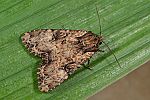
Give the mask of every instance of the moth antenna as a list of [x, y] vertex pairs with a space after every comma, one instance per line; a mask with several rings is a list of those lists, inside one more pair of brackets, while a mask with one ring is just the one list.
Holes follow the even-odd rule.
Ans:
[[121, 66], [117, 58], [113, 52], [109, 47], [107, 44], [108, 43], [106, 43], [103, 41], [102, 41], [107, 47], [109, 50], [110, 52], [111, 50], [111, 52], [115, 58], [115, 59], [121, 69]]
[[[101, 33], [102, 28], [101, 24], [100, 17], [97, 6], [95, 5], [98, 18], [99, 24], [100, 37], [102, 35], [102, 31]], [[113, 52], [109, 47], [107, 44], [108, 43], [105, 43], [102, 39], [102, 43], [104, 43], [107, 47], [109, 50], [110, 52], [111, 50], [111, 52], [115, 58], [115, 59], [121, 69], [121, 66], [117, 58]]]
[[101, 26], [100, 15], [99, 15], [97, 6], [95, 4], [96, 8], [97, 15], [98, 17], [99, 25], [100, 37], [102, 35], [101, 32]]

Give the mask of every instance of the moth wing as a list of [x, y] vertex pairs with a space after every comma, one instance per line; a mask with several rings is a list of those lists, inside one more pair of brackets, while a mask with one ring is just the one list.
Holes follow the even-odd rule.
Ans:
[[38, 75], [38, 79], [39, 87], [40, 91], [45, 92], [47, 92], [52, 89], [59, 85], [65, 80], [68, 78], [68, 74], [67, 73], [64, 69], [60, 68], [58, 68], [51, 65], [53, 64], [48, 64], [50, 65], [43, 65], [39, 68], [39, 72], [37, 73]]

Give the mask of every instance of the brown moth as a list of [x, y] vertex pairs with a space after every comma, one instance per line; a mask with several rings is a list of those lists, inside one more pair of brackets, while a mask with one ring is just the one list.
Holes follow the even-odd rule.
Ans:
[[68, 79], [68, 76], [73, 73], [86, 62], [98, 51], [102, 51], [103, 50], [99, 50], [99, 45], [103, 43], [107, 46], [114, 56], [119, 66], [121, 66], [120, 65], [116, 57], [106, 43], [102, 40], [100, 20], [97, 8], [96, 6], [97, 15], [98, 14], [100, 29], [100, 35], [95, 34], [90, 31], [80, 30], [74, 30], [54, 29], [45, 29], [35, 30], [26, 33], [21, 37], [22, 39], [23, 44], [27, 47], [30, 52], [42, 58], [42, 63], [38, 70], [37, 75], [38, 73], [38, 82], [40, 91], [45, 92], [47, 92], [52, 89], [61, 84], [64, 80]]
[[79, 30], [75, 30], [47, 29], [42, 29], [40, 30], [34, 30], [30, 32], [25, 33], [22, 37], [22, 41], [29, 50], [30, 52], [35, 54], [42, 58], [42, 63], [40, 68], [39, 66], [38, 77], [39, 89], [44, 92], [48, 92], [49, 89], [53, 89], [54, 88], [68, 78], [68, 76], [74, 72], [79, 67], [90, 59], [95, 52], [99, 51], [99, 46], [102, 42], [102, 37], [95, 34], [90, 31]]

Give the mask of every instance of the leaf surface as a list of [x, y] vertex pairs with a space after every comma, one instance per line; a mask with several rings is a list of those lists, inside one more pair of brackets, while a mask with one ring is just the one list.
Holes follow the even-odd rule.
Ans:
[[[48, 99], [57, 100], [76, 100], [85, 99], [109, 85], [118, 80], [144, 63], [150, 60], [150, 2], [147, 0], [84, 0], [1, 0], [0, 3], [0, 57], [0, 99], [3, 100], [29, 100], [33, 99], [38, 100], [44, 100]], [[98, 7], [99, 11], [102, 28], [102, 33], [104, 40], [115, 54], [117, 57], [121, 65], [121, 69], [118, 65], [114, 58], [114, 57], [104, 44], [100, 45], [100, 49], [104, 50], [104, 53], [100, 52], [97, 53], [92, 57], [90, 65], [93, 70], [82, 68], [77, 71], [72, 75], [62, 84], [52, 91], [46, 93], [42, 93], [38, 90], [37, 83], [37, 78], [36, 73], [40, 62], [41, 62], [39, 58], [35, 57], [29, 53], [21, 43], [21, 35], [26, 32], [36, 29], [62, 29], [62, 28], [74, 30], [88, 30], [94, 32], [95, 34], [99, 34], [99, 27], [95, 4]]]

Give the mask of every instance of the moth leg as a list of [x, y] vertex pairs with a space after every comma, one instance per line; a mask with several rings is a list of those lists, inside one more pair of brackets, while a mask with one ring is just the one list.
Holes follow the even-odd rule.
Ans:
[[[84, 67], [91, 70], [93, 69], [89, 66], [90, 64], [90, 59], [88, 59], [87, 64], [88, 65], [82, 64], [83, 66]], [[89, 50], [91, 49], [86, 49], [86, 53], [87, 51], [90, 52], [96, 51], [101, 52], [105, 52], [103, 50], [97, 49], [93, 49]]]
[[99, 48], [98, 52], [104, 52], [104, 50], [100, 50]]
[[88, 69], [91, 70], [93, 69], [89, 66], [90, 64], [90, 58], [87, 62], [87, 65], [83, 64], [82, 65], [83, 67]]

